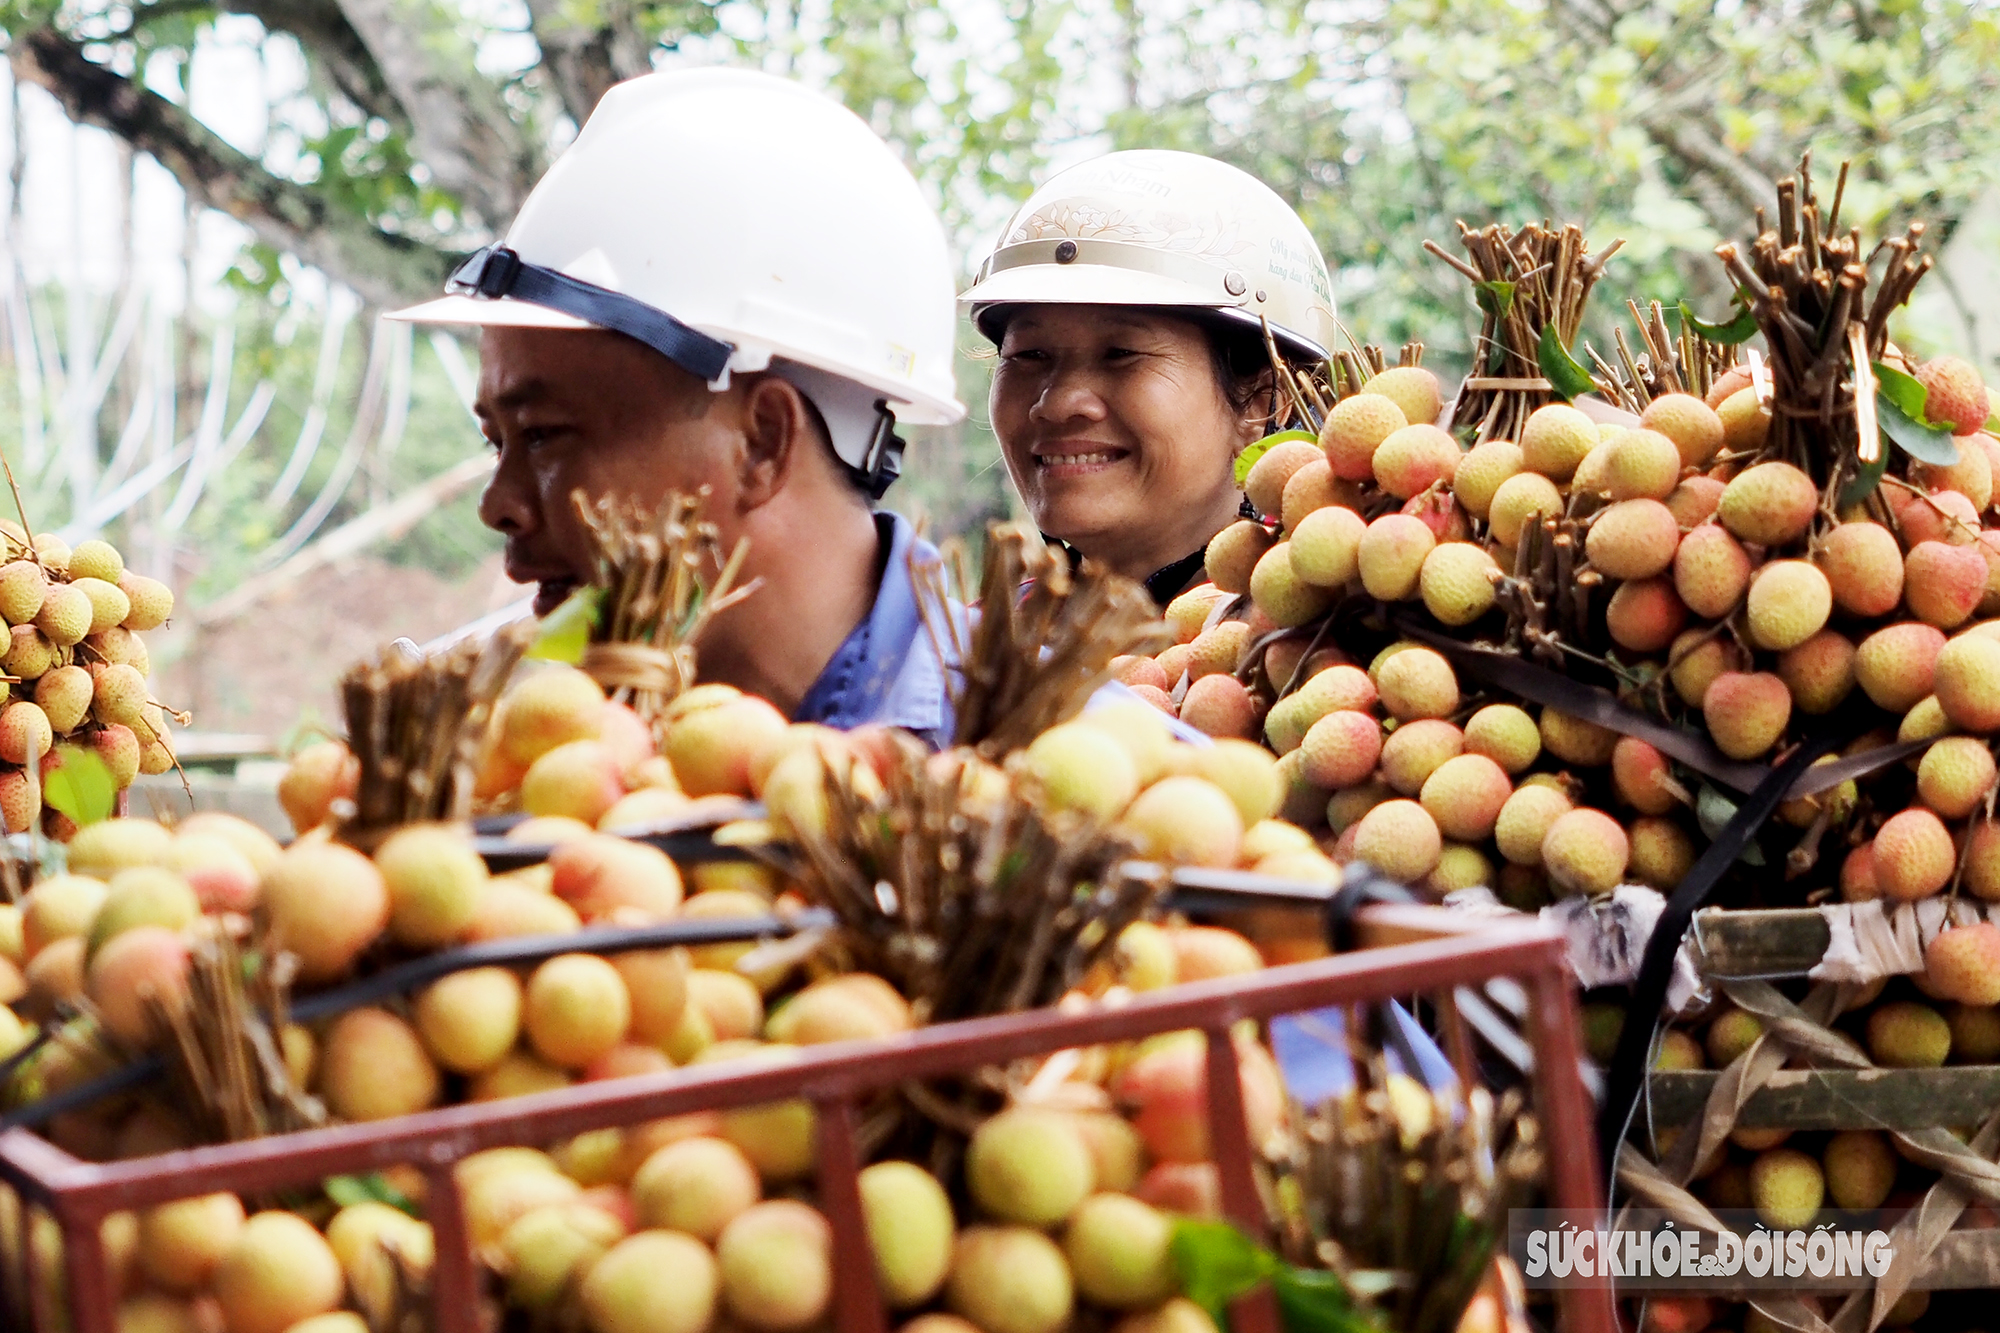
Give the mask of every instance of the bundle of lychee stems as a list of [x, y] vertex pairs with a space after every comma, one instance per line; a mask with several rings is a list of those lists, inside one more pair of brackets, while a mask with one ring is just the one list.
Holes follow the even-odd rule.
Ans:
[[[954, 695], [957, 744], [975, 747], [992, 760], [1023, 747], [1047, 729], [1076, 715], [1094, 692], [1112, 679], [1112, 658], [1155, 651], [1173, 641], [1149, 594], [1138, 584], [1085, 562], [1073, 572], [1064, 552], [1043, 545], [1028, 529], [1016, 524], [994, 524], [987, 533], [977, 622], [969, 627], [952, 605], [944, 569], [935, 564], [912, 565], [922, 614], [940, 657], [959, 665], [964, 677]], [[956, 582], [967, 585], [961, 563]]]
[[1597, 370], [1594, 379], [1605, 398], [1632, 413], [1642, 413], [1654, 398], [1678, 392], [1704, 398], [1715, 380], [1737, 362], [1735, 347], [1710, 340], [1685, 319], [1678, 336], [1668, 329], [1662, 304], [1654, 300], [1644, 312], [1637, 301], [1627, 301], [1644, 353], [1635, 356], [1621, 328], [1613, 331], [1620, 364], [1612, 366], [1592, 346], [1586, 349]]
[[[1858, 226], [1836, 235], [1848, 168], [1842, 164], [1831, 209], [1823, 217], [1811, 179], [1809, 152], [1801, 161], [1797, 177], [1777, 183], [1778, 226], [1767, 230], [1763, 210], [1756, 215], [1759, 234], [1746, 253], [1733, 242], [1718, 247], [1716, 253], [1740, 287], [1769, 349], [1771, 423], [1761, 457], [1787, 461], [1807, 471], [1830, 499], [1879, 456], [1881, 441], [1875, 426], [1873, 364], [1887, 350], [1889, 314], [1906, 302], [1934, 261], [1919, 252], [1924, 225], [1913, 221], [1904, 236], [1885, 239], [1864, 257]], [[1872, 299], [1868, 296], [1869, 272], [1877, 259], [1887, 258]]]
[[1476, 285], [1484, 317], [1474, 350], [1474, 375], [1465, 382], [1451, 417], [1455, 426], [1476, 425], [1474, 444], [1494, 439], [1518, 440], [1529, 415], [1554, 399], [1554, 391], [1541, 368], [1539, 353], [1544, 328], [1552, 328], [1564, 349], [1571, 347], [1580, 329], [1587, 297], [1622, 241], [1614, 241], [1598, 254], [1587, 254], [1582, 228], [1571, 223], [1554, 232], [1533, 223], [1515, 232], [1497, 223], [1476, 231], [1461, 221], [1458, 225], [1468, 260], [1460, 260], [1429, 239], [1424, 249], [1448, 263]]
[[1384, 1061], [1378, 1053], [1363, 1060], [1369, 1086], [1322, 1104], [1304, 1117], [1289, 1168], [1301, 1207], [1280, 1220], [1281, 1243], [1291, 1263], [1339, 1271], [1357, 1295], [1385, 1285], [1385, 1324], [1399, 1333], [1450, 1333], [1485, 1277], [1511, 1208], [1523, 1206], [1542, 1176], [1545, 1156], [1536, 1121], [1515, 1089], [1502, 1094], [1497, 1107], [1489, 1090], [1475, 1087], [1463, 1098], [1420, 1088], [1412, 1079], [1392, 1096]]
[[479, 747], [496, 700], [534, 633], [531, 625], [517, 623], [503, 628], [487, 639], [464, 642], [416, 661], [393, 649], [348, 670], [340, 684], [349, 747], [358, 760], [360, 773], [353, 815], [342, 821], [341, 838], [363, 848], [395, 827], [410, 822], [463, 820], [470, 817]]
[[725, 559], [716, 525], [702, 520], [706, 489], [693, 496], [671, 491], [656, 507], [609, 495], [592, 502], [580, 490], [571, 497], [593, 540], [594, 587], [602, 597], [581, 666], [617, 701], [628, 705], [657, 730], [665, 709], [695, 681], [694, 640], [715, 614], [754, 590], [756, 583], [733, 589], [748, 547], [740, 541]]

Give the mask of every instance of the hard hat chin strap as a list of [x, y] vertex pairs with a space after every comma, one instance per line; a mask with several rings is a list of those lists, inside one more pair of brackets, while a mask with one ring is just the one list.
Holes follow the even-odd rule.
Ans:
[[490, 245], [470, 256], [447, 281], [447, 292], [487, 299], [509, 298], [549, 308], [636, 339], [705, 382], [715, 382], [722, 376], [734, 351], [732, 345], [696, 330], [667, 313], [627, 295], [575, 279], [556, 270], [523, 262], [516, 252], [502, 245]]

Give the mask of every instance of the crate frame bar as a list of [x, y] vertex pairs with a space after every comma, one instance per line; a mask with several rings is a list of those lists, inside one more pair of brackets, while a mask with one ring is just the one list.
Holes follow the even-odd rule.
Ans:
[[[1605, 1201], [1592, 1150], [1593, 1118], [1579, 1079], [1576, 996], [1561, 935], [1538, 923], [1497, 922], [1424, 907], [1377, 906], [1357, 913], [1358, 951], [1247, 975], [1186, 984], [1075, 1012], [1048, 1009], [925, 1027], [889, 1038], [810, 1046], [782, 1064], [728, 1062], [595, 1083], [501, 1101], [445, 1107], [384, 1121], [330, 1127], [119, 1162], [89, 1163], [22, 1129], [0, 1135], [0, 1178], [53, 1215], [62, 1228], [72, 1327], [79, 1333], [112, 1333], [116, 1307], [99, 1228], [110, 1213], [213, 1192], [258, 1193], [409, 1162], [424, 1172], [436, 1255], [431, 1277], [435, 1333], [472, 1333], [482, 1282], [453, 1173], [457, 1162], [485, 1148], [550, 1143], [576, 1134], [683, 1114], [805, 1098], [817, 1113], [819, 1201], [834, 1234], [836, 1327], [843, 1333], [885, 1333], [862, 1217], [853, 1131], [855, 1101], [888, 1087], [1037, 1055], [1195, 1028], [1207, 1034], [1207, 1116], [1225, 1215], [1256, 1235], [1267, 1225], [1257, 1190], [1231, 1026], [1240, 1021], [1452, 988], [1507, 975], [1527, 984], [1532, 1000], [1529, 1040], [1536, 1053], [1535, 1093], [1547, 1149], [1550, 1204], [1601, 1212]], [[1564, 1333], [1617, 1333], [1608, 1288], [1564, 1292]], [[1252, 1299], [1235, 1311], [1235, 1333], [1277, 1333], [1272, 1302]]]

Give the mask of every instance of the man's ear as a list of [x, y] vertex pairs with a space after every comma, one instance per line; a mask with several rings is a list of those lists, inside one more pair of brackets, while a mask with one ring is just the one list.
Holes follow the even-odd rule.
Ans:
[[776, 497], [784, 488], [794, 469], [815, 443], [812, 410], [798, 388], [775, 375], [761, 375], [746, 386], [743, 407], [744, 450], [739, 462], [739, 505], [745, 511], [760, 508]]

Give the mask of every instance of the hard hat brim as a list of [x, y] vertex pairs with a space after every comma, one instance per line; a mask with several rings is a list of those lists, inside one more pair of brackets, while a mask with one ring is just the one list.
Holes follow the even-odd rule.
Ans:
[[416, 324], [589, 330], [598, 326], [564, 312], [525, 301], [450, 295], [387, 313], [385, 319]]
[[[1255, 328], [1260, 324], [1258, 315], [1243, 302], [1218, 301], [1210, 290], [1165, 276], [1104, 265], [1035, 264], [999, 271], [977, 282], [960, 296], [960, 304], [968, 309], [976, 325], [983, 325], [983, 313], [996, 307], [1018, 305], [1096, 305], [1182, 309], [1220, 313]], [[1313, 360], [1325, 360], [1326, 349], [1304, 336], [1274, 325], [1272, 332], [1281, 344]]]

